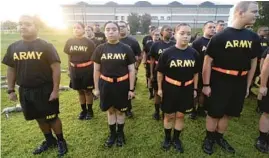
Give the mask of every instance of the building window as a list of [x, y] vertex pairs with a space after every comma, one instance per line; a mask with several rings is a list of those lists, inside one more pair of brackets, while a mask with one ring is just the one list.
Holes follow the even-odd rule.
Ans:
[[152, 20], [158, 20], [158, 17], [156, 16], [152, 16]]
[[164, 16], [162, 16], [161, 15], [160, 20], [164, 20]]
[[126, 18], [123, 16], [121, 16], [121, 20], [124, 20]]
[[171, 20], [171, 16], [167, 16], [167, 20]]
[[119, 20], [119, 16], [115, 16], [115, 20]]

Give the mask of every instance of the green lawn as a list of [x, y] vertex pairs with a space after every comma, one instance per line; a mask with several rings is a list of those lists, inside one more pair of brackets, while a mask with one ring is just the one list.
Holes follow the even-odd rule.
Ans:
[[[125, 131], [127, 142], [125, 146], [121, 148], [113, 147], [110, 149], [103, 148], [103, 144], [106, 139], [108, 134], [108, 130], [106, 114], [99, 109], [99, 101], [94, 102], [94, 108], [95, 116], [93, 120], [87, 121], [79, 121], [77, 117], [80, 110], [77, 93], [74, 91], [60, 92], [60, 108], [61, 112], [60, 116], [62, 120], [64, 135], [68, 143], [69, 152], [66, 157], [78, 158], [87, 157], [140, 157], [191, 157], [195, 158], [208, 157], [201, 149], [201, 144], [205, 134], [205, 118], [200, 118], [194, 122], [186, 117], [185, 122], [185, 129], [181, 136], [185, 150], [184, 154], [178, 154], [173, 149], [167, 152], [162, 151], [160, 147], [164, 134], [161, 120], [158, 122], [152, 119], [152, 113], [154, 112], [153, 101], [148, 100], [148, 91], [145, 85], [145, 72], [142, 66], [139, 72], [139, 77], [136, 94], [136, 99], [133, 101], [135, 118], [131, 119], [127, 119]], [[1, 156], [10, 158], [21, 157], [33, 157], [32, 151], [44, 138], [35, 121], [25, 121], [22, 113], [12, 113], [7, 120], [3, 114], [1, 117]], [[227, 154], [217, 147], [215, 153], [210, 157], [240, 157], [257, 158], [268, 157], [268, 155], [259, 153], [254, 147], [254, 141], [258, 134], [258, 125], [259, 115], [254, 112], [256, 105], [256, 100], [247, 99], [244, 110], [240, 119], [234, 119], [230, 122], [227, 134], [225, 136], [230, 143], [236, 148], [236, 155]], [[57, 49], [62, 61], [62, 68], [66, 68], [67, 64], [67, 56], [62, 52], [64, 44], [69, 36], [61, 34], [41, 34], [40, 37], [52, 42]], [[21, 38], [17, 34], [7, 35], [2, 34], [1, 60], [5, 53], [8, 45]], [[2, 105], [1, 109], [16, 104], [9, 101], [5, 90], [1, 90], [2, 94], [1, 101]], [[35, 157], [55, 157], [57, 151], [56, 149]], [[69, 81], [67, 75], [63, 73], [62, 78], [61, 85], [68, 85]], [[5, 75], [6, 66], [2, 65], [1, 75]], [[141, 41], [141, 37], [137, 40]]]

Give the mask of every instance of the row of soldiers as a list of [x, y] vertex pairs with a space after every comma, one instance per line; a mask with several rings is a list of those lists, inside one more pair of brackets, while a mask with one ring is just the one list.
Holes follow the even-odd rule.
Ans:
[[[163, 112], [164, 134], [163, 149], [168, 151], [172, 145], [180, 153], [185, 152], [180, 137], [184, 124], [184, 115], [192, 111], [191, 118], [196, 118], [196, 105], [199, 104], [197, 110], [206, 115], [206, 134], [202, 147], [205, 153], [210, 154], [214, 152], [213, 147], [215, 143], [230, 153], [236, 153], [234, 149], [223, 136], [228, 126], [228, 122], [231, 117], [239, 117], [243, 107], [245, 97], [248, 96], [257, 65], [257, 58], [263, 52], [260, 37], [255, 33], [244, 28], [245, 26], [254, 24], [258, 13], [258, 6], [256, 2], [239, 2], [235, 7], [234, 17], [232, 25], [216, 34], [214, 21], [205, 22], [203, 29], [203, 36], [193, 41], [192, 46], [188, 46], [191, 40], [191, 27], [184, 23], [177, 25], [173, 33], [171, 26], [165, 25], [160, 30], [152, 29], [151, 34], [152, 41], [148, 40], [143, 46], [144, 53], [142, 53], [137, 40], [128, 35], [128, 26], [124, 21], [116, 22], [108, 21], [104, 26], [104, 35], [96, 25], [92, 28], [79, 23], [74, 24], [73, 37], [67, 40], [64, 47], [64, 51], [68, 57], [68, 67], [70, 79], [70, 87], [78, 91], [80, 104], [82, 110], [78, 118], [82, 120], [93, 118], [92, 102], [94, 96], [99, 97], [101, 110], [106, 112], [110, 131], [108, 138], [105, 142], [106, 147], [116, 146], [121, 147], [126, 143], [124, 131], [125, 121], [125, 115], [132, 117], [131, 101], [135, 96], [135, 87], [136, 75], [143, 56], [145, 65], [147, 69], [147, 84], [152, 96], [154, 93], [155, 108], [154, 119], [160, 120], [160, 108]], [[16, 82], [19, 86], [19, 97], [26, 120], [36, 120], [46, 140], [34, 150], [33, 154], [39, 154], [57, 145], [59, 156], [64, 155], [67, 151], [67, 145], [63, 136], [61, 120], [58, 116], [59, 112], [60, 59], [56, 50], [53, 45], [37, 37], [38, 31], [35, 18], [30, 16], [22, 16], [19, 23], [22, 39], [10, 45], [2, 62], [7, 65], [8, 90], [9, 98], [15, 101], [17, 97], [14, 89]], [[269, 118], [268, 95], [267, 90], [269, 55], [267, 50], [263, 56], [264, 60], [261, 75], [261, 85], [259, 90], [260, 108], [263, 113], [260, 119], [260, 134], [255, 145], [258, 151], [269, 153]], [[52, 135], [52, 129], [56, 135], [57, 139]]]

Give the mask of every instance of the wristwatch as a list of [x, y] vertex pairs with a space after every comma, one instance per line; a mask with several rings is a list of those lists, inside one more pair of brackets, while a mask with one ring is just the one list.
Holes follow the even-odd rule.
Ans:
[[209, 87], [211, 85], [209, 84], [203, 84], [203, 87]]
[[134, 92], [134, 89], [129, 89], [129, 91]]
[[7, 93], [10, 94], [16, 91], [13, 89], [11, 90], [7, 90]]

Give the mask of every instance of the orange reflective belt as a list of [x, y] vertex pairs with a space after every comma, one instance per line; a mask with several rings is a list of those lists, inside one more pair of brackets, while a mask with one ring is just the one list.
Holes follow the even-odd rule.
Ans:
[[100, 77], [101, 78], [106, 81], [109, 82], [113, 83], [116, 82], [120, 82], [125, 80], [128, 79], [128, 74], [125, 75], [121, 77], [117, 78], [114, 80], [113, 78], [109, 77], [107, 77], [101, 74]]
[[73, 67], [78, 67], [79, 68], [88, 66], [92, 64], [93, 62], [92, 61], [88, 61], [88, 62], [77, 64], [75, 64], [71, 62], [70, 61], [70, 65]]
[[[165, 75], [165, 79], [168, 83], [173, 84], [177, 86], [182, 86], [182, 84], [183, 82], [175, 80], [166, 76]], [[192, 84], [194, 80], [192, 79], [193, 80], [186, 81], [183, 86], [187, 86]]]
[[212, 67], [213, 70], [223, 73], [235, 76], [239, 76], [237, 75], [242, 76], [243, 76], [247, 74], [249, 72], [247, 71], [242, 71], [240, 75], [239, 72], [240, 74], [240, 71], [234, 70], [229, 70], [216, 67]]

